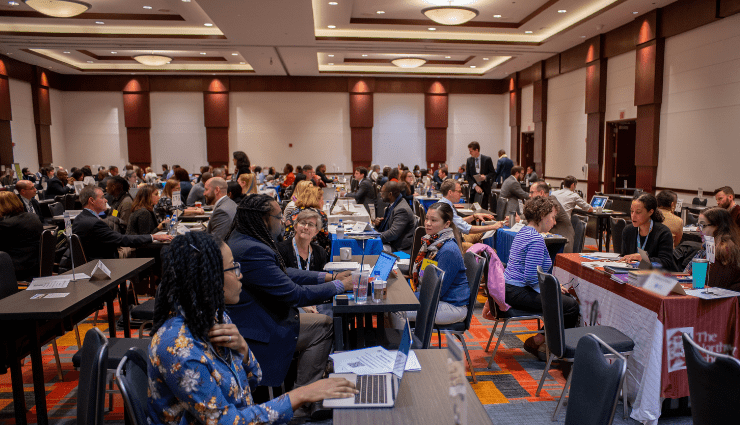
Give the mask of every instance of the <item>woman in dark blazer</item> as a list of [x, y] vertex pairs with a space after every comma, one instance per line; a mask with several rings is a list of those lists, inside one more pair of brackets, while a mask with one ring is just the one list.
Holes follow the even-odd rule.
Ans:
[[43, 231], [43, 225], [36, 214], [26, 212], [20, 199], [13, 192], [5, 191], [0, 193], [0, 250], [9, 254], [14, 264], [16, 279], [26, 281], [38, 276], [39, 272], [39, 250], [40, 238]]
[[631, 223], [626, 226], [622, 235], [622, 254], [625, 260], [634, 261], [639, 261], [641, 257], [638, 251], [638, 247], [647, 252], [651, 262], [660, 264], [665, 271], [679, 271], [673, 256], [673, 238], [669, 228], [662, 223], [664, 218], [661, 212], [657, 207], [657, 201], [654, 195], [647, 193], [632, 202], [631, 209]]
[[132, 211], [126, 233], [130, 235], [137, 235], [152, 234], [164, 228], [166, 221], [159, 223], [153, 209], [154, 205], [156, 205], [160, 198], [159, 189], [152, 185], [145, 185], [139, 189], [132, 205]]

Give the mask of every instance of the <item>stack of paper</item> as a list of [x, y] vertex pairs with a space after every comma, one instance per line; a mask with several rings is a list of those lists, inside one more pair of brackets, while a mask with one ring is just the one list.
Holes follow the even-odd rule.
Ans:
[[[378, 346], [363, 349], [332, 354], [329, 356], [333, 359], [335, 373], [352, 373], [362, 375], [388, 373], [392, 372], [396, 357], [397, 350], [390, 351]], [[420, 371], [421, 367], [417, 358], [413, 350], [409, 354], [405, 369], [407, 371]]]
[[[72, 274], [68, 275], [62, 275], [34, 278], [31, 283], [25, 290], [59, 289], [66, 288], [72, 279]], [[90, 276], [83, 273], [75, 273], [75, 279], [90, 279]]]

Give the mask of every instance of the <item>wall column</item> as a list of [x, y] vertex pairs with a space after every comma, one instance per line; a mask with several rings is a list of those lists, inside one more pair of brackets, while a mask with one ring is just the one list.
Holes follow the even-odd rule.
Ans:
[[351, 153], [352, 169], [361, 166], [368, 167], [372, 162], [372, 130], [374, 122], [373, 97], [373, 93], [375, 89], [375, 78], [348, 78], [348, 84], [350, 111], [351, 145]]
[[541, 67], [540, 71], [541, 79], [533, 82], [533, 120], [535, 129], [534, 134], [534, 148], [533, 159], [536, 173], [544, 180], [545, 173], [546, 153], [546, 133], [547, 111], [547, 102], [548, 82], [545, 78], [545, 61], [541, 61], [537, 66]]
[[430, 173], [439, 168], [438, 163], [446, 163], [447, 143], [448, 111], [448, 81], [437, 80], [430, 83], [425, 91], [425, 116], [426, 138], [426, 156], [427, 168]]
[[601, 176], [603, 161], [603, 147], [605, 123], [606, 95], [607, 67], [607, 60], [602, 58], [603, 36], [600, 35], [586, 42], [589, 46], [586, 59], [586, 83], [585, 112], [587, 116], [586, 163], [588, 168], [587, 175], [587, 190], [586, 199], [590, 199], [596, 192], [601, 190]]
[[213, 167], [229, 166], [230, 159], [229, 154], [229, 81], [228, 77], [215, 77], [211, 79], [204, 79], [204, 119], [206, 130], [207, 154], [207, 162]]
[[51, 136], [50, 132], [51, 120], [51, 112], [49, 94], [49, 86], [48, 77], [45, 70], [36, 66], [33, 67], [32, 98], [38, 155], [38, 161], [40, 166], [49, 166], [53, 162], [51, 144]]
[[[508, 77], [509, 83], [509, 98], [510, 102], [509, 109], [510, 118], [509, 122], [511, 134], [510, 146], [508, 152], [507, 151], [509, 157], [515, 164], [519, 164], [519, 155], [521, 135], [521, 90], [518, 86], [518, 73], [515, 73]], [[491, 155], [492, 159], [498, 157], [497, 153]]]
[[126, 85], [123, 90], [125, 124], [127, 131], [128, 159], [129, 163], [144, 168], [151, 166], [151, 145], [150, 140], [151, 118], [149, 87], [149, 80], [147, 76], [138, 76], [132, 78]]
[[14, 161], [10, 122], [12, 119], [8, 77], [7, 69], [4, 57], [0, 57], [0, 164], [9, 167]]
[[659, 136], [660, 114], [662, 99], [665, 39], [658, 37], [661, 8], [639, 17], [635, 28], [639, 28], [637, 36], [635, 92], [635, 104], [637, 108], [635, 157], [636, 173], [636, 187], [648, 192], [653, 192], [656, 182], [659, 147]]

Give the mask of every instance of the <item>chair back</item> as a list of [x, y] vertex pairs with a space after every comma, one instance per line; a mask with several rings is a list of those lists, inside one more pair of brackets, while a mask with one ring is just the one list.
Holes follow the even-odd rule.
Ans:
[[574, 253], [580, 253], [583, 251], [585, 240], [585, 234], [586, 226], [577, 215], [573, 214], [571, 217], [571, 222], [574, 229], [574, 237], [572, 251]]
[[686, 225], [694, 225], [698, 223], [698, 215], [687, 211], [686, 218]]
[[425, 225], [426, 213], [426, 212], [423, 206], [420, 206], [418, 217], [419, 219], [419, 226], [423, 227]]
[[49, 230], [44, 230], [41, 235], [40, 246], [40, 253], [39, 257], [40, 269], [39, 276], [42, 277], [51, 276], [53, 273], [54, 264], [56, 252], [57, 238], [53, 231]]
[[508, 201], [506, 198], [500, 196], [497, 198], [496, 209], [496, 219], [500, 221], [505, 219], [506, 217], [505, 216], [506, 208]]
[[[618, 400], [626, 372], [626, 359], [593, 334], [589, 334], [578, 340], [572, 373], [571, 384], [565, 421], [565, 425], [588, 424], [611, 424], [615, 413]], [[604, 351], [601, 346], [603, 346], [617, 357], [610, 364], [604, 356]]]
[[108, 355], [108, 343], [106, 338], [98, 328], [94, 327], [86, 333], [83, 345], [81, 349], [80, 369], [77, 402], [77, 423], [81, 425], [103, 425], [103, 421]]
[[613, 200], [608, 198], [604, 206], [604, 209], [611, 209], [613, 205]]
[[463, 257], [466, 270], [466, 276], [468, 281], [470, 292], [468, 307], [468, 311], [464, 322], [466, 331], [470, 328], [475, 304], [484, 268], [486, 265], [486, 258], [483, 257], [472, 252], [466, 252]]
[[[691, 410], [693, 423], [697, 425], [729, 423], [735, 423], [740, 413], [740, 388], [738, 384], [740, 380], [740, 361], [730, 356], [711, 352], [697, 345], [685, 332], [682, 336], [691, 401]], [[714, 358], [714, 362], [707, 362], [706, 357]]]
[[692, 204], [696, 205], [700, 205], [705, 206], [707, 205], [708, 198], [704, 198], [694, 197], [692, 200]]
[[584, 198], [584, 196], [583, 192], [579, 189], [578, 188], [575, 192], [582, 198]]
[[410, 268], [413, 268], [413, 264], [421, 246], [421, 240], [425, 233], [425, 229], [422, 225], [415, 228], [414, 235], [412, 245], [410, 260]]
[[148, 382], [146, 354], [142, 349], [134, 347], [128, 350], [122, 359], [116, 371], [116, 381], [123, 399], [130, 422], [134, 425], [147, 425], [147, 419], [146, 408], [148, 400]]
[[561, 298], [560, 285], [557, 279], [551, 274], [545, 273], [539, 265], [538, 267], [538, 278], [540, 290], [545, 335], [547, 346], [551, 353], [558, 357], [562, 357], [565, 352], [565, 336]]
[[49, 203], [49, 209], [52, 215], [52, 216], [56, 216], [63, 215], [65, 209], [64, 205], [60, 202]]
[[415, 198], [414, 197], [413, 204], [413, 209], [414, 213], [418, 218], [420, 215], [420, 210], [422, 210], [423, 209], [419, 201]]
[[635, 200], [639, 198], [644, 192], [642, 189], [637, 189], [636, 191], [635, 189], [633, 196], [633, 200]]
[[74, 234], [71, 237], [71, 249], [74, 256], [75, 267], [86, 263], [87, 262], [83, 247], [80, 240], [78, 235]]
[[10, 255], [5, 252], [0, 251], [0, 299], [4, 298], [18, 292], [18, 286], [15, 274], [14, 266]]
[[64, 202], [65, 210], [74, 210], [75, 208], [75, 202], [76, 196], [73, 192], [72, 194], [68, 194], [64, 195], [63, 202]]
[[624, 229], [626, 225], [626, 220], [622, 218], [612, 218], [610, 219], [611, 223], [611, 234], [615, 253], [622, 253], [622, 236]]
[[416, 319], [414, 333], [417, 338], [421, 341], [421, 349], [425, 349], [429, 348], [439, 302], [442, 281], [445, 272], [433, 265], [428, 265], [424, 270], [423, 274], [419, 299], [420, 304]]

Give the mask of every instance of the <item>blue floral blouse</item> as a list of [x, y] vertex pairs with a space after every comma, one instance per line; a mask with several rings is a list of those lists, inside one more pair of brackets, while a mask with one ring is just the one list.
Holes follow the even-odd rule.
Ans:
[[[262, 377], [259, 365], [250, 349], [246, 359], [236, 351], [223, 348], [226, 358], [222, 358], [210, 344], [193, 338], [180, 314], [167, 320], [154, 336], [149, 349], [150, 364], [148, 369], [149, 383], [148, 415], [150, 424], [184, 425], [189, 424], [227, 425], [250, 424], [269, 424], [286, 423], [292, 418], [293, 412], [289, 396], [283, 395], [261, 405], [255, 405], [251, 393]], [[230, 319], [224, 314], [225, 323], [231, 323]]]

